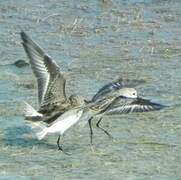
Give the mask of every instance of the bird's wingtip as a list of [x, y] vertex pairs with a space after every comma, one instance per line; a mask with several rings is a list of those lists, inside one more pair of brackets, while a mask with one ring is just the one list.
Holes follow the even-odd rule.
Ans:
[[26, 34], [22, 29], [20, 32], [20, 35], [22, 38], [26, 36]]
[[24, 35], [25, 34], [24, 30], [20, 30], [20, 35]]
[[28, 40], [29, 38], [29, 36], [24, 32], [26, 31], [21, 30], [20, 33], [21, 38], [24, 42]]

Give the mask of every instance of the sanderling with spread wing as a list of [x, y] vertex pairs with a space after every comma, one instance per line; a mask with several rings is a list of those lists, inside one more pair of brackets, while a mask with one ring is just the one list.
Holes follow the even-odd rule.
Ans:
[[59, 67], [53, 59], [42, 50], [25, 32], [21, 32], [22, 43], [25, 50], [30, 61], [30, 64], [34, 74], [36, 76], [38, 85], [38, 90], [39, 110], [37, 111], [30, 105], [27, 103], [25, 103], [25, 118], [34, 124], [39, 130], [36, 134], [38, 139], [42, 139], [48, 134], [60, 134], [57, 141], [58, 149], [63, 150], [59, 143], [61, 134], [62, 136], [66, 130], [67, 130], [80, 120], [85, 123], [88, 122], [90, 130], [90, 141], [92, 145], [92, 138], [93, 134], [91, 122], [94, 117], [98, 117], [99, 119], [96, 126], [102, 130], [110, 137], [112, 137], [104, 128], [100, 127], [100, 122], [104, 116], [134, 112], [144, 112], [148, 111], [159, 110], [165, 107], [165, 106], [140, 97], [137, 95], [137, 91], [135, 89], [125, 85], [121, 80], [108, 84], [102, 87], [93, 97], [91, 101], [86, 101], [82, 96], [72, 95], [69, 97], [66, 96], [65, 89], [66, 80], [61, 72]]
[[96, 126], [102, 130], [110, 137], [112, 137], [104, 128], [100, 127], [100, 123], [103, 117], [105, 116], [117, 114], [121, 114], [133, 112], [143, 112], [159, 110], [167, 106], [161, 104], [155, 103], [149, 100], [139, 97], [136, 90], [133, 88], [128, 88], [123, 85], [120, 80], [119, 81], [111, 83], [108, 84], [104, 86], [94, 95], [92, 99], [87, 106], [85, 111], [87, 114], [87, 116], [83, 116], [83, 122], [87, 122], [88, 119], [88, 121], [90, 129], [90, 140], [92, 145], [92, 138], [93, 132], [91, 122], [94, 117], [98, 117], [99, 119], [96, 125]]
[[[44, 127], [41, 132], [37, 134], [39, 139], [42, 139], [46, 134], [51, 133], [58, 133], [62, 134], [68, 129], [76, 123], [82, 114], [82, 110], [78, 108], [85, 105], [85, 101], [82, 96], [72, 95], [69, 97], [66, 96], [65, 88], [66, 80], [61, 72], [60, 68], [54, 60], [47, 54], [43, 51], [41, 47], [34, 42], [26, 33], [22, 31], [21, 33], [22, 43], [29, 60], [32, 70], [37, 80], [38, 88], [38, 94], [39, 110], [37, 111], [30, 105], [27, 103], [25, 103], [24, 114], [25, 112], [25, 119], [30, 121], [40, 127]], [[59, 136], [57, 142], [59, 149], [61, 150], [59, 143], [60, 135]], [[43, 124], [43, 122], [46, 123], [46, 128]]]

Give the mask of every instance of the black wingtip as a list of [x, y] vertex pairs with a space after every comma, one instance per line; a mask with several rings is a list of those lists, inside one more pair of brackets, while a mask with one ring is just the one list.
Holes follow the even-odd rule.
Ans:
[[25, 33], [22, 29], [20, 33], [21, 36], [25, 34]]
[[21, 38], [24, 43], [29, 43], [27, 42], [32, 43], [33, 43], [33, 42], [29, 36], [22, 30], [20, 33]]
[[143, 105], [149, 105], [153, 106], [156, 110], [160, 110], [164, 108], [170, 107], [171, 106], [160, 104], [161, 103], [152, 102], [152, 101], [148, 99], [144, 99], [140, 97], [138, 97], [136, 102]]
[[24, 31], [21, 31], [20, 33], [21, 39], [25, 42], [28, 36], [27, 35]]
[[25, 32], [22, 30], [21, 29], [20, 36], [23, 37], [25, 36]]
[[28, 36], [26, 34], [22, 29], [20, 33], [20, 34], [22, 41], [21, 43], [23, 47], [27, 54], [29, 54], [27, 48], [27, 46], [26, 45]]
[[155, 107], [155, 110], [160, 110], [164, 108], [168, 107], [168, 106], [156, 103], [152, 103], [154, 104], [151, 106]]
[[161, 109], [166, 108], [170, 108], [171, 106], [170, 105], [166, 105], [160, 104], [161, 108]]

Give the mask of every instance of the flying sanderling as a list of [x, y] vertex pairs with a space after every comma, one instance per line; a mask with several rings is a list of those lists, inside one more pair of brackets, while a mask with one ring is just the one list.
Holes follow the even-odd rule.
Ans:
[[84, 111], [86, 114], [86, 116], [83, 116], [82, 120], [84, 120], [82, 122], [86, 123], [88, 119], [88, 121], [90, 129], [90, 137], [91, 143], [92, 145], [92, 140], [93, 132], [91, 122], [94, 117], [100, 118], [99, 119], [97, 123], [96, 126], [102, 130], [110, 137], [112, 137], [106, 130], [101, 127], [100, 128], [100, 123], [103, 117], [105, 116], [117, 114], [121, 114], [135, 112], [143, 112], [159, 110], [167, 106], [164, 105], [152, 102], [150, 100], [144, 99], [138, 96], [137, 91], [133, 88], [129, 88], [125, 87], [121, 81], [120, 79], [119, 81], [111, 83], [108, 84], [104, 86], [94, 95], [92, 99], [89, 103]]

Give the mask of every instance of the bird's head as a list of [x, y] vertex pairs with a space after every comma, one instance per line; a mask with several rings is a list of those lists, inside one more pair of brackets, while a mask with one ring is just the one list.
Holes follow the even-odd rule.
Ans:
[[138, 98], [138, 96], [137, 91], [133, 88], [123, 88], [121, 89], [120, 89], [118, 93], [120, 94], [118, 95], [126, 98]]
[[71, 95], [69, 98], [70, 101], [72, 106], [81, 106], [85, 104], [85, 100], [84, 97], [77, 95]]

